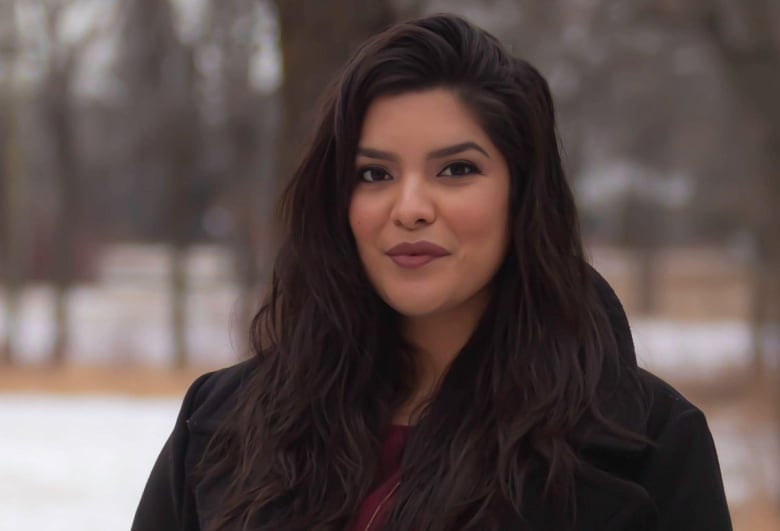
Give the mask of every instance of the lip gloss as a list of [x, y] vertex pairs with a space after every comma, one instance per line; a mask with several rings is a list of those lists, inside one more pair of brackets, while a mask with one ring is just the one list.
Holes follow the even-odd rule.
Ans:
[[405, 268], [419, 268], [440, 257], [429, 255], [395, 255], [390, 257], [398, 266]]

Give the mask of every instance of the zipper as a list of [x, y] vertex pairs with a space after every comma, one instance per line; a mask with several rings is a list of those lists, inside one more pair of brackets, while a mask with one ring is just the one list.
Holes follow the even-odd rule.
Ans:
[[400, 480], [395, 483], [393, 487], [390, 491], [380, 502], [377, 506], [364, 530], [365, 531], [369, 531], [378, 513], [381, 508], [394, 493], [400, 485]]

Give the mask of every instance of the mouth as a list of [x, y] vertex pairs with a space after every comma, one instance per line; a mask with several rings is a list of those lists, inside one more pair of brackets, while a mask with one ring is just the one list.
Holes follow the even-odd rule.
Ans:
[[418, 241], [416, 242], [403, 242], [396, 245], [390, 249], [386, 253], [395, 264], [403, 268], [418, 268], [424, 266], [434, 260], [450, 254], [445, 248], [428, 241]]
[[417, 255], [411, 255], [401, 254], [399, 255], [391, 255], [390, 258], [395, 264], [403, 268], [413, 269], [421, 267], [440, 257], [440, 256], [427, 255], [423, 254]]

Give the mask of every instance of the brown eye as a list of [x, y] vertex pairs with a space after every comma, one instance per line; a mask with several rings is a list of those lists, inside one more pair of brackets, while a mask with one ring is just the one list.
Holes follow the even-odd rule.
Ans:
[[479, 173], [478, 168], [474, 165], [470, 163], [464, 162], [456, 162], [447, 166], [439, 175], [444, 176], [448, 176], [452, 177], [463, 176]]
[[386, 171], [380, 168], [364, 168], [359, 171], [359, 176], [362, 181], [367, 182], [376, 182], [381, 181], [388, 180], [390, 176]]

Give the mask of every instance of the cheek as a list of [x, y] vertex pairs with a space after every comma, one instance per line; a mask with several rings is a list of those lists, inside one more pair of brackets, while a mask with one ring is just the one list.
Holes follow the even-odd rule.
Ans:
[[359, 249], [375, 238], [381, 224], [376, 207], [372, 208], [372, 202], [356, 193], [351, 199], [349, 209], [349, 224]]
[[464, 243], [474, 244], [480, 247], [494, 247], [497, 243], [505, 241], [507, 231], [508, 205], [502, 197], [486, 194], [488, 195], [471, 197], [469, 201], [462, 204], [451, 212], [450, 223]]

